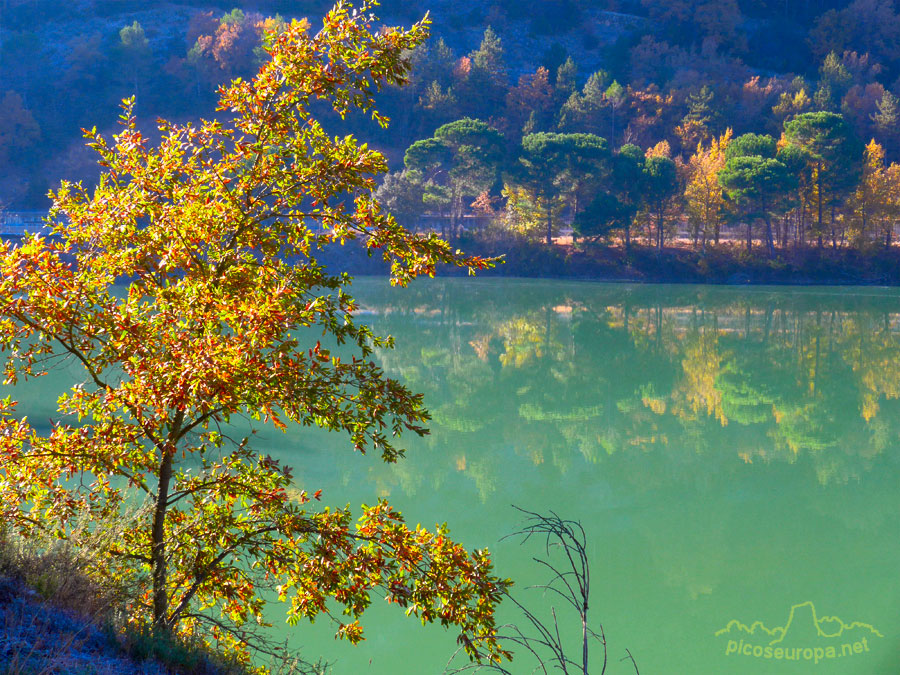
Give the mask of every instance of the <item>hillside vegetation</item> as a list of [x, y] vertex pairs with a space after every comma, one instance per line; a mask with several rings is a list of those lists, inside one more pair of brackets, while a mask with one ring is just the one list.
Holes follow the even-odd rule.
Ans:
[[[533, 0], [478, 3], [435, 0], [426, 8], [388, 0], [378, 10], [387, 23], [408, 24], [427, 8], [433, 20], [432, 39], [409, 55], [414, 67], [407, 86], [382, 93], [380, 106], [394, 122], [386, 131], [364, 120], [344, 121], [322, 113], [332, 131], [372, 138], [394, 167], [380, 193], [383, 200], [405, 225], [491, 239], [552, 241], [571, 228], [581, 243], [695, 248], [764, 248], [771, 258], [801, 248], [891, 248], [900, 207], [900, 101], [900, 14], [888, 0], [779, 3], [763, 0]], [[191, 120], [210, 107], [218, 84], [254, 74], [260, 63], [262, 33], [297, 15], [321, 16], [327, 2], [270, 0], [237, 3], [82, 0], [63, 5], [47, 0], [4, 0], [0, 30], [0, 202], [8, 209], [45, 208], [47, 191], [61, 174], [92, 183], [98, 172], [80, 138], [80, 127], [97, 124], [101, 132], [113, 130], [115, 102], [136, 93], [138, 118], [149, 128], [157, 116]]]

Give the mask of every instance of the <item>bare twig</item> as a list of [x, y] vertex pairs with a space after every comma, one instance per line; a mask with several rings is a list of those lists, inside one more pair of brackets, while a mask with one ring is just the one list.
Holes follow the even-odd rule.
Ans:
[[[589, 645], [595, 641], [602, 647], [602, 663], [600, 675], [605, 675], [608, 663], [607, 642], [602, 624], [598, 624], [596, 631], [590, 627], [588, 617], [590, 586], [590, 575], [586, 534], [580, 522], [564, 519], [551, 510], [547, 515], [513, 507], [527, 516], [524, 528], [503, 538], [520, 537], [522, 544], [536, 537], [544, 539], [545, 557], [533, 557], [536, 563], [550, 572], [550, 578], [546, 583], [532, 586], [560, 599], [575, 610], [581, 622], [580, 656], [569, 656], [564, 633], [561, 629], [556, 607], [550, 606], [550, 621], [545, 622], [507, 591], [506, 599], [518, 608], [526, 619], [527, 633], [516, 623], [500, 626], [498, 639], [524, 648], [536, 664], [530, 672], [548, 675], [551, 670], [574, 674], [589, 675]], [[510, 671], [500, 664], [470, 663], [459, 666], [452, 665], [461, 649], [451, 657], [444, 671], [446, 675], [484, 670], [509, 675]], [[626, 649], [627, 656], [620, 661], [630, 660], [637, 675], [639, 671], [633, 655]]]

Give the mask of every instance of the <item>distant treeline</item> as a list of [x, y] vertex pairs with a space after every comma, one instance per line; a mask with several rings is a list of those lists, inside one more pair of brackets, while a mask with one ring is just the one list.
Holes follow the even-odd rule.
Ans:
[[[342, 121], [326, 115], [330, 128], [374, 139], [397, 168], [405, 155], [405, 167], [388, 176], [382, 193], [400, 218], [413, 224], [422, 212], [442, 216], [451, 235], [476, 214], [489, 233], [543, 238], [568, 224], [586, 241], [639, 237], [660, 248], [678, 231], [701, 249], [727, 236], [776, 248], [803, 244], [864, 247], [891, 244], [897, 200], [895, 160], [900, 159], [900, 102], [895, 94], [900, 73], [900, 14], [888, 0], [789, 3], [760, 0], [612, 0], [602, 3], [573, 0], [499, 0], [487, 3], [434, 1], [431, 9], [389, 0], [378, 11], [389, 20], [409, 21], [426, 8], [434, 10], [435, 34], [427, 46], [412, 53], [409, 85], [382, 95], [381, 108], [394, 122], [384, 133], [365, 120]], [[96, 173], [77, 133], [81, 126], [113, 131], [118, 99], [136, 92], [138, 114], [150, 123], [157, 114], [190, 119], [208, 108], [218, 82], [252, 75], [261, 57], [261, 36], [295, 14], [318, 15], [327, 3], [261, 1], [228, 11], [197, 2], [168, 3], [160, 7], [121, 0], [93, 0], [65, 5], [43, 1], [0, 0], [0, 202], [12, 208], [45, 207], [45, 191], [63, 177], [90, 181]], [[521, 41], [540, 38], [546, 47], [522, 61]], [[475, 49], [461, 48], [464, 33], [482, 35]], [[468, 146], [465, 134], [481, 134], [480, 145]], [[580, 63], [604, 64], [587, 73]]]
[[384, 205], [411, 228], [428, 212], [442, 214], [443, 234], [456, 239], [470, 215], [479, 215], [477, 237], [543, 239], [550, 246], [564, 223], [571, 224], [574, 238], [588, 244], [619, 239], [627, 251], [636, 237], [659, 250], [676, 235], [696, 249], [720, 245], [725, 235], [738, 233], [749, 253], [758, 237], [771, 258], [778, 250], [817, 247], [870, 249], [891, 247], [900, 213], [900, 164], [885, 165], [884, 150], [875, 140], [862, 147], [843, 115], [821, 111], [802, 113], [787, 120], [779, 137], [749, 133], [734, 138], [731, 129], [707, 142], [701, 141], [685, 160], [665, 140], [645, 150], [628, 143], [611, 152], [605, 138], [589, 133], [535, 132], [523, 136], [518, 147], [510, 149], [503, 134], [483, 121], [466, 118], [439, 127], [432, 138], [417, 141], [406, 150], [404, 170], [388, 174], [378, 193]]

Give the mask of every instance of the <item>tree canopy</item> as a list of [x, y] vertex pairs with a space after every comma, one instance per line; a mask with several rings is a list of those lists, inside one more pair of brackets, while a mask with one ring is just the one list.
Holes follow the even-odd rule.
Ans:
[[[733, 202], [744, 207], [747, 226], [747, 249], [752, 248], [752, 219], [760, 216], [766, 224], [766, 244], [769, 256], [774, 256], [774, 239], [770, 213], [776, 208], [779, 198], [797, 186], [796, 174], [791, 169], [797, 170], [789, 159], [782, 161], [783, 154], [778, 151], [775, 139], [767, 135], [745, 134], [734, 139], [725, 150], [725, 163], [718, 175], [720, 182]], [[794, 156], [789, 150], [786, 157]]]
[[[330, 137], [310, 111], [323, 102], [341, 116], [362, 111], [386, 125], [372, 98], [380, 87], [404, 82], [408, 71], [407, 53], [426, 39], [428, 24], [374, 31], [366, 4], [357, 10], [342, 2], [327, 14], [315, 35], [307, 21], [292, 21], [266, 37], [267, 60], [252, 81], [236, 80], [220, 90], [219, 106], [228, 120], [180, 124], [159, 120], [160, 141], [154, 144], [137, 128], [132, 101], [125, 101], [121, 130], [111, 141], [92, 130], [86, 135], [103, 171], [96, 190], [65, 180], [53, 195], [53, 237], [28, 236], [18, 245], [0, 242], [0, 339], [5, 380], [14, 384], [45, 374], [66, 356], [82, 367], [85, 380], [58, 398], [59, 416], [48, 430], [17, 417], [15, 400], [0, 401], [0, 504], [4, 524], [28, 536], [38, 532], [68, 538], [76, 518], [88, 518], [98, 532], [109, 529], [104, 558], [91, 572], [114, 583], [126, 579], [143, 590], [131, 617], [160, 631], [203, 635], [245, 655], [263, 618], [262, 590], [273, 589], [288, 605], [288, 621], [329, 615], [342, 639], [362, 640], [360, 617], [376, 593], [425, 622], [453, 626], [470, 657], [495, 660], [508, 655], [496, 640], [493, 614], [507, 582], [493, 575], [487, 551], [468, 552], [449, 538], [446, 529], [409, 528], [386, 501], [365, 507], [356, 522], [348, 508], [318, 508], [321, 492], [297, 488], [290, 468], [254, 450], [248, 437], [231, 443], [222, 426], [239, 413], [284, 429], [288, 423], [345, 432], [356, 451], [376, 451], [389, 463], [402, 457], [401, 433], [424, 434], [428, 416], [421, 397], [382, 372], [369, 358], [373, 347], [393, 344], [357, 322], [347, 274], [326, 269], [318, 259], [322, 250], [356, 237], [391, 262], [393, 283], [404, 284], [444, 263], [477, 269], [490, 265], [486, 259], [463, 256], [434, 235], [416, 236], [399, 226], [373, 197], [375, 178], [386, 170], [385, 158], [351, 136]], [[320, 330], [325, 342], [352, 346], [353, 356], [340, 358], [319, 341], [300, 342], [301, 328]], [[141, 505], [128, 528], [115, 526], [123, 508]]]
[[[428, 198], [450, 206], [450, 237], [458, 235], [465, 206], [464, 197], [474, 197], [491, 186], [496, 181], [503, 152], [503, 138], [498, 131], [483, 121], [469, 118], [464, 118], [443, 125], [436, 130], [433, 137], [418, 141], [408, 148], [403, 159], [407, 168], [421, 171], [427, 182]], [[446, 201], [440, 198], [446, 192]]]
[[805, 150], [814, 173], [817, 212], [816, 227], [820, 247], [825, 234], [824, 217], [825, 206], [831, 208], [831, 235], [836, 247], [834, 218], [835, 208], [857, 180], [861, 169], [861, 147], [843, 116], [831, 112], [822, 111], [800, 114], [784, 124], [784, 137], [787, 142]]

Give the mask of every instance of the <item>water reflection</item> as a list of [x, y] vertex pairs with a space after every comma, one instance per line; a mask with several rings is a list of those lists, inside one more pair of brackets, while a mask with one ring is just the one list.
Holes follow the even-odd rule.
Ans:
[[[359, 289], [377, 329], [400, 336], [396, 350], [378, 353], [387, 371], [425, 393], [433, 414], [431, 445], [442, 451], [412, 456], [398, 466], [372, 469], [385, 494], [396, 486], [413, 495], [441, 461], [444, 471], [462, 472], [476, 485], [483, 500], [498, 488], [507, 448], [530, 463], [566, 475], [580, 458], [598, 465], [619, 454], [665, 454], [669, 471], [631, 477], [647, 489], [659, 481], [704, 481], [708, 475], [735, 470], [734, 455], [744, 463], [795, 463], [804, 459], [804, 468], [820, 485], [842, 484], [872, 469], [874, 459], [896, 445], [900, 436], [900, 310], [895, 292], [780, 292], [582, 285], [530, 286], [527, 294], [475, 283], [437, 282], [388, 296], [369, 283]], [[625, 479], [629, 464], [619, 464]]]
[[[385, 495], [412, 522], [448, 522], [454, 535], [470, 547], [491, 547], [500, 573], [516, 579], [519, 590], [546, 580], [526, 549], [501, 537], [518, 528], [512, 504], [583, 521], [588, 537], [596, 620], [602, 620], [615, 659], [631, 648], [643, 673], [808, 674], [807, 662], [769, 662], [727, 650], [746, 636], [715, 636], [734, 619], [781, 627], [792, 609], [811, 601], [823, 614], [876, 625], [885, 637], [871, 640], [871, 652], [816, 664], [816, 674], [863, 675], [900, 672], [900, 624], [897, 617], [900, 490], [900, 291], [655, 287], [504, 280], [420, 282], [405, 290], [390, 289], [384, 281], [359, 280], [353, 288], [364, 306], [362, 319], [397, 338], [397, 348], [376, 354], [385, 369], [425, 395], [433, 417], [430, 437], [409, 440], [408, 457], [392, 466], [351, 452], [345, 436], [292, 427], [285, 436], [263, 427], [252, 445], [296, 468], [298, 488], [322, 489], [325, 503], [357, 505]], [[440, 673], [456, 645], [440, 628], [423, 629], [380, 603], [368, 612], [369, 640], [359, 650], [334, 640], [328, 623], [281, 629], [293, 648], [337, 662], [335, 673]], [[25, 413], [36, 422], [51, 417], [56, 395], [82, 374], [73, 368], [15, 391]], [[272, 622], [282, 626], [283, 610], [273, 607]], [[531, 672], [524, 658], [513, 672]], [[507, 607], [500, 621], [514, 620]]]

